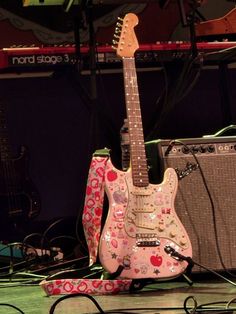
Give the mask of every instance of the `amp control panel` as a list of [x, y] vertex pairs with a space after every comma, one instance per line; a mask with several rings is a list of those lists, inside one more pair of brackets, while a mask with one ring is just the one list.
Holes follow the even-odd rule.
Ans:
[[186, 139], [166, 140], [162, 140], [158, 141], [159, 155], [164, 158], [168, 158], [168, 156], [175, 157], [185, 156], [189, 155], [190, 156], [194, 154], [199, 157], [203, 155], [213, 156], [218, 155], [223, 155], [236, 154], [236, 136], [228, 136], [226, 137], [222, 137], [190, 138]]

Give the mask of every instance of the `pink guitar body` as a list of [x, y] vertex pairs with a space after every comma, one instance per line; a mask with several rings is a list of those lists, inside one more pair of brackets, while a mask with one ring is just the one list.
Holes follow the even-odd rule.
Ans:
[[177, 216], [174, 209], [174, 201], [177, 189], [178, 181], [176, 173], [174, 169], [169, 168], [165, 171], [163, 183], [156, 185], [150, 184], [146, 187], [135, 187], [132, 182], [131, 170], [124, 172], [115, 169], [109, 159], [107, 166], [105, 177], [105, 188], [109, 201], [109, 209], [107, 217], [100, 240], [99, 255], [101, 263], [106, 270], [110, 273], [116, 272], [119, 266], [124, 267], [120, 277], [133, 279], [138, 278], [173, 278], [183, 273], [187, 266], [187, 263], [174, 258], [165, 252], [165, 246], [171, 246], [178, 252], [185, 256], [192, 256], [192, 247], [188, 236], [185, 230]]
[[121, 23], [117, 23], [117, 33], [115, 38], [120, 37], [117, 48], [117, 54], [122, 57], [125, 95], [128, 124], [131, 168], [126, 172], [122, 172], [114, 168], [109, 159], [105, 173], [105, 188], [109, 201], [108, 215], [103, 229], [100, 241], [99, 254], [101, 265], [110, 273], [114, 273], [122, 268], [121, 277], [133, 279], [144, 278], [166, 279], [176, 277], [185, 271], [187, 262], [171, 257], [167, 248], [174, 250], [184, 256], [191, 257], [192, 253], [191, 243], [185, 230], [177, 216], [174, 209], [174, 201], [176, 194], [178, 182], [175, 170], [170, 168], [165, 171], [163, 183], [156, 185], [149, 184], [148, 168], [144, 142], [137, 78], [135, 65], [134, 52], [138, 46], [137, 40], [133, 28], [139, 23], [136, 14], [128, 13], [122, 21], [122, 27], [119, 31]]

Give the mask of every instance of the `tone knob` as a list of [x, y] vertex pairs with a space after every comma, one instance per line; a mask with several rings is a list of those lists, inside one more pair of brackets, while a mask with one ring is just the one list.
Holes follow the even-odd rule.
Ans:
[[170, 237], [172, 238], [176, 237], [177, 233], [178, 232], [174, 229], [170, 230]]
[[207, 148], [208, 152], [212, 153], [216, 150], [215, 149], [214, 145], [210, 144], [210, 146], [209, 144]]
[[165, 230], [165, 226], [163, 222], [159, 222], [159, 224], [158, 228], [160, 232], [164, 231]]
[[194, 155], [195, 154], [198, 152], [198, 147], [194, 145], [191, 147], [191, 151]]
[[186, 245], [187, 241], [186, 237], [183, 236], [180, 240], [180, 245], [184, 245], [182, 246]]
[[205, 153], [207, 149], [206, 148], [206, 147], [202, 145], [200, 146], [199, 147], [199, 152], [201, 153]]
[[185, 146], [182, 147], [182, 151], [184, 154], [188, 154], [190, 151], [189, 147]]

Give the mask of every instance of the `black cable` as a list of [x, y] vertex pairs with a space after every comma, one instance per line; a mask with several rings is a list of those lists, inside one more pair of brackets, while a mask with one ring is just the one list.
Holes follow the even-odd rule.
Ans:
[[56, 225], [63, 221], [64, 221], [65, 218], [60, 218], [58, 219], [48, 226], [48, 228], [43, 232], [41, 242], [41, 249], [43, 249], [44, 241], [45, 237], [46, 239], [46, 234]]
[[[184, 309], [187, 314], [191, 314], [194, 313], [197, 307], [197, 302], [194, 296], [191, 296], [187, 297], [184, 301]], [[194, 304], [193, 308], [191, 308], [190, 312], [188, 308], [187, 305], [189, 301], [189, 300], [193, 301], [193, 306]]]
[[43, 280], [41, 279], [37, 280], [32, 280], [28, 281], [30, 280], [24, 282], [12, 283], [11, 282], [9, 283], [4, 284], [4, 285], [0, 283], [0, 289], [9, 288], [17, 287], [28, 286], [26, 287], [31, 286], [35, 286], [36, 284], [39, 285], [39, 283]]
[[[223, 49], [216, 51], [205, 53], [203, 53], [203, 56], [206, 60], [207, 62], [207, 57], [216, 56], [217, 56], [216, 59], [222, 61], [232, 61], [233, 57], [234, 59], [236, 55], [236, 47], [234, 46], [235, 47], [231, 47]], [[209, 60], [211, 60], [210, 58]]]
[[189, 79], [190, 83], [191, 82], [185, 89], [186, 90], [181, 91], [182, 95], [180, 95], [178, 100], [176, 101], [178, 102], [182, 101], [191, 91], [195, 85], [199, 78], [201, 73], [201, 71], [203, 67], [203, 58], [198, 58], [199, 60], [199, 67], [197, 71], [192, 79]]
[[19, 313], [24, 314], [26, 313], [24, 312], [19, 308], [13, 305], [5, 303], [0, 303], [0, 306], [5, 306], [10, 307], [16, 309]]
[[[9, 273], [12, 269], [12, 274], [16, 273], [17, 272], [13, 270], [16, 268], [18, 268], [22, 266], [24, 268], [27, 266], [31, 265], [32, 261], [36, 262], [38, 255], [36, 249], [32, 246], [24, 243], [18, 242], [14, 242], [12, 243], [6, 244], [0, 251], [0, 252], [3, 251], [8, 248], [12, 248], [12, 247], [16, 246], [21, 248], [21, 252], [23, 260], [24, 261], [16, 262], [14, 264], [14, 258], [16, 257], [12, 256], [10, 258], [10, 263], [8, 266], [4, 266], [0, 268], [0, 272], [2, 272], [6, 271], [8, 273], [2, 274], [0, 274], [0, 278], [3, 277], [9, 276]], [[32, 249], [35, 253], [35, 257], [27, 260], [28, 255], [25, 254], [24, 250], [26, 247]], [[11, 254], [12, 255], [13, 251]]]
[[[193, 88], [198, 80], [201, 71], [203, 66], [203, 59], [202, 55], [198, 55], [197, 57], [193, 57], [189, 51], [189, 53], [180, 73], [179, 77], [174, 81], [172, 86], [171, 86], [166, 97], [167, 90], [165, 91], [164, 100], [162, 95], [157, 101], [157, 105], [161, 105], [161, 111], [153, 126], [152, 130], [150, 131], [145, 140], [151, 140], [152, 138], [157, 136], [156, 131], [159, 130], [161, 125], [165, 120], [168, 115], [175, 106], [177, 104], [185, 98]], [[167, 83], [166, 81], [166, 86], [168, 86]], [[158, 113], [156, 109], [157, 115]], [[163, 104], [160, 103], [163, 102]]]
[[[230, 301], [226, 303], [226, 301], [220, 301], [202, 304], [198, 305], [196, 298], [193, 296], [188, 296], [184, 301], [184, 309], [187, 314], [191, 314], [200, 313], [205, 312], [203, 313], [210, 312], [216, 312], [222, 314], [223, 312], [226, 313], [233, 313], [231, 312], [235, 310], [235, 308], [229, 308], [227, 307]], [[192, 307], [188, 306], [189, 301], [191, 301], [193, 302], [193, 306]], [[226, 304], [225, 305], [224, 309], [222, 306], [222, 305]], [[217, 305], [221, 305], [217, 307], [215, 306]], [[209, 307], [212, 306], [213, 306], [214, 305], [215, 307]]]
[[[32, 233], [28, 235], [24, 238], [22, 243], [23, 243], [24, 246], [26, 242], [26, 241], [33, 237], [40, 237], [39, 249], [41, 250], [41, 254], [42, 256], [44, 255], [42, 245], [42, 240], [44, 243], [46, 239], [47, 243], [49, 243], [49, 241], [43, 234], [39, 233]], [[35, 250], [38, 256], [38, 253], [36, 249]]]
[[96, 300], [90, 295], [82, 293], [74, 293], [76, 294], [67, 295], [60, 298], [56, 301], [53, 304], [50, 309], [49, 314], [53, 314], [56, 307], [60, 302], [66, 299], [77, 297], [85, 297], [91, 300], [99, 311], [99, 313], [104, 314], [105, 314], [105, 313], [100, 306]]
[[178, 260], [185, 261], [187, 261], [187, 263], [193, 266], [196, 265], [212, 273], [217, 276], [226, 281], [234, 286], [236, 286], [236, 283], [235, 283], [222, 275], [211, 269], [197, 262], [196, 262], [190, 257], [185, 256], [176, 251], [172, 246], [168, 245], [164, 247], [164, 249], [167, 254]]

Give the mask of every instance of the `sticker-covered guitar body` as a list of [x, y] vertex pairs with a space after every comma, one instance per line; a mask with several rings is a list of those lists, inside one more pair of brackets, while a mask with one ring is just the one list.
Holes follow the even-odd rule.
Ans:
[[99, 256], [102, 264], [108, 272], [112, 273], [116, 271], [119, 266], [123, 266], [122, 277], [131, 278], [168, 278], [175, 277], [184, 272], [186, 268], [186, 262], [181, 262], [174, 259], [165, 252], [165, 247], [170, 246], [180, 253], [187, 256], [191, 256], [192, 252], [188, 236], [177, 216], [174, 209], [174, 200], [177, 189], [177, 176], [174, 169], [169, 168], [166, 170], [163, 182], [158, 185], [149, 184], [147, 187], [141, 188], [134, 187], [132, 181], [131, 171], [125, 172], [120, 171], [114, 168], [110, 160], [107, 166], [105, 177], [105, 186], [110, 205], [106, 222], [101, 236]]
[[99, 256], [102, 266], [110, 273], [122, 270], [119, 275], [126, 278], [171, 278], [183, 273], [187, 266], [187, 262], [173, 257], [170, 253], [170, 248], [184, 256], [192, 257], [192, 248], [189, 238], [174, 209], [174, 203], [178, 182], [175, 170], [171, 168], [166, 169], [162, 184], [154, 185], [149, 183], [148, 169], [143, 134], [142, 122], [134, 55], [134, 51], [139, 47], [133, 28], [138, 24], [137, 15], [130, 13], [119, 23], [116, 37], [120, 38], [117, 49], [118, 56], [122, 57], [127, 118], [128, 122], [130, 157], [130, 167], [128, 171], [124, 172], [115, 169], [109, 159], [105, 173], [105, 189], [108, 196], [109, 206], [107, 218], [102, 233], [100, 241]]

